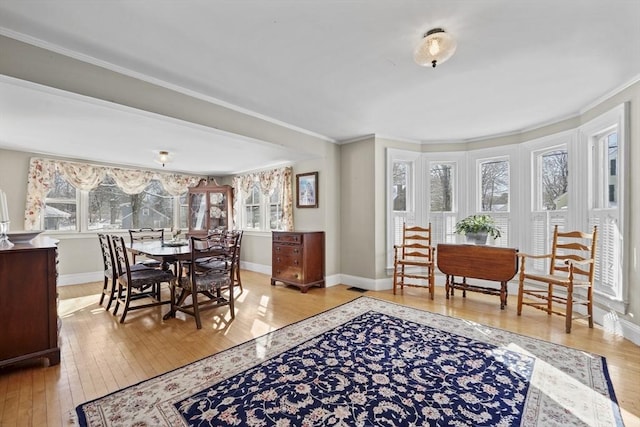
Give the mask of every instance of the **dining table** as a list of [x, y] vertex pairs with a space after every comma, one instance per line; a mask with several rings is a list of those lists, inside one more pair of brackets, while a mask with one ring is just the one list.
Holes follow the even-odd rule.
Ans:
[[[140, 255], [160, 261], [163, 269], [169, 270], [173, 265], [174, 269], [174, 274], [179, 274], [178, 262], [191, 261], [191, 247], [188, 240], [168, 241], [163, 241], [156, 240], [152, 241], [141, 241], [125, 244], [128, 251], [133, 254]], [[175, 316], [176, 313], [172, 306], [176, 301], [175, 289], [172, 286], [171, 293], [172, 309], [163, 316], [163, 320], [167, 320]], [[220, 253], [224, 253], [224, 248], [220, 245]]]
[[152, 241], [139, 241], [126, 244], [127, 250], [133, 254], [140, 255], [160, 261], [164, 270], [180, 261], [190, 260], [191, 252], [188, 240], [170, 241], [164, 241], [154, 240]]

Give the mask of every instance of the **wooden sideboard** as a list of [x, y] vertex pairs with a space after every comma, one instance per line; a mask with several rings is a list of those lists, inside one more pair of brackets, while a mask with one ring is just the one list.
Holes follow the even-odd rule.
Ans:
[[[437, 265], [440, 271], [446, 275], [446, 299], [453, 295], [455, 288], [463, 291], [464, 298], [467, 290], [500, 296], [501, 310], [507, 305], [507, 282], [513, 278], [518, 270], [518, 250], [513, 248], [506, 248], [484, 245], [478, 245], [438, 244], [436, 252], [437, 256]], [[466, 282], [469, 278], [500, 282], [500, 289]], [[462, 282], [456, 282], [455, 276], [462, 278]]]
[[277, 281], [300, 288], [303, 293], [307, 292], [308, 288], [313, 286], [324, 287], [324, 232], [284, 232], [274, 231], [272, 237], [272, 272], [271, 285], [275, 285]]
[[17, 243], [12, 248], [0, 250], [0, 367], [29, 359], [47, 358], [50, 366], [60, 364], [60, 350], [58, 342], [57, 287], [57, 241], [40, 235], [30, 243]]

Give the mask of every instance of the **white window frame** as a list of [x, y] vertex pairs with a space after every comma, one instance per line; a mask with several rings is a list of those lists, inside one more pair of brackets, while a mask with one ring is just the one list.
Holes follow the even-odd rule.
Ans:
[[[629, 150], [627, 119], [629, 112], [628, 102], [618, 106], [579, 127], [578, 132], [578, 144], [581, 149], [583, 165], [588, 165], [589, 174], [583, 180], [577, 183], [579, 189], [587, 203], [584, 207], [585, 214], [579, 219], [582, 228], [591, 229], [594, 225], [598, 225], [598, 244], [596, 258], [596, 279], [594, 287], [594, 301], [604, 306], [612, 308], [621, 313], [627, 313], [629, 294], [628, 273], [630, 242], [624, 240], [628, 226], [629, 213], [627, 201], [629, 197], [627, 181]], [[596, 200], [598, 196], [595, 180], [597, 175], [607, 174], [608, 164], [604, 164], [593, 154], [597, 147], [599, 138], [614, 129], [618, 132], [618, 158], [617, 165], [618, 203], [616, 208], [601, 207]], [[602, 170], [595, 171], [596, 167]]]
[[[462, 193], [461, 188], [467, 181], [467, 152], [454, 152], [452, 153], [425, 153], [423, 157], [425, 176], [425, 189], [420, 191], [426, 194], [425, 209], [425, 222], [435, 224], [440, 221], [444, 226], [435, 227], [432, 244], [445, 243], [456, 243], [458, 236], [454, 232], [455, 224], [460, 218], [460, 211], [467, 211], [467, 195]], [[430, 196], [431, 182], [430, 171], [433, 164], [455, 164], [455, 176], [452, 190], [453, 192], [452, 211], [444, 213], [442, 212], [431, 212]]]
[[[254, 232], [267, 232], [276, 231], [282, 229], [274, 229], [270, 228], [270, 209], [272, 204], [270, 196], [266, 195], [261, 191], [258, 191], [259, 197], [259, 227], [257, 228], [247, 226], [246, 206], [246, 199], [249, 195], [238, 189], [236, 196], [238, 201], [238, 211], [235, 213], [238, 217], [238, 222], [243, 230]], [[279, 207], [282, 212], [282, 195], [280, 195], [280, 202], [278, 203]], [[259, 185], [259, 181], [255, 181], [253, 185]], [[283, 191], [280, 187], [277, 191]]]

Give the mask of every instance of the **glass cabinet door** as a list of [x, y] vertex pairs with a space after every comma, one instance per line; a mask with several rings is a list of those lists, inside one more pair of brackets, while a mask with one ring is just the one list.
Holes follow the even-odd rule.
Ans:
[[189, 195], [190, 199], [189, 202], [190, 210], [189, 214], [190, 220], [189, 222], [190, 226], [190, 230], [207, 230], [207, 225], [206, 218], [207, 212], [206, 197], [206, 193], [202, 192], [192, 193]]
[[210, 217], [210, 229], [214, 230], [218, 228], [227, 228], [228, 223], [227, 212], [227, 197], [225, 192], [211, 192], [209, 195], [209, 199], [210, 207], [209, 211]]

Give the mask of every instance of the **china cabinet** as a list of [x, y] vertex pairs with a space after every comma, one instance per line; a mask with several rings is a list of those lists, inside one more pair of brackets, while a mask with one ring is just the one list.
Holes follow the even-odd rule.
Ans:
[[188, 234], [196, 236], [201, 235], [206, 235], [210, 230], [222, 228], [227, 229], [233, 229], [233, 186], [225, 185], [209, 184], [206, 180], [202, 180], [198, 185], [189, 189], [188, 198], [188, 223], [189, 229]]
[[47, 359], [50, 366], [60, 364], [59, 329], [59, 320], [57, 310], [57, 240], [41, 236], [28, 243], [16, 243], [12, 248], [0, 250], [0, 319], [0, 367], [30, 359]]

